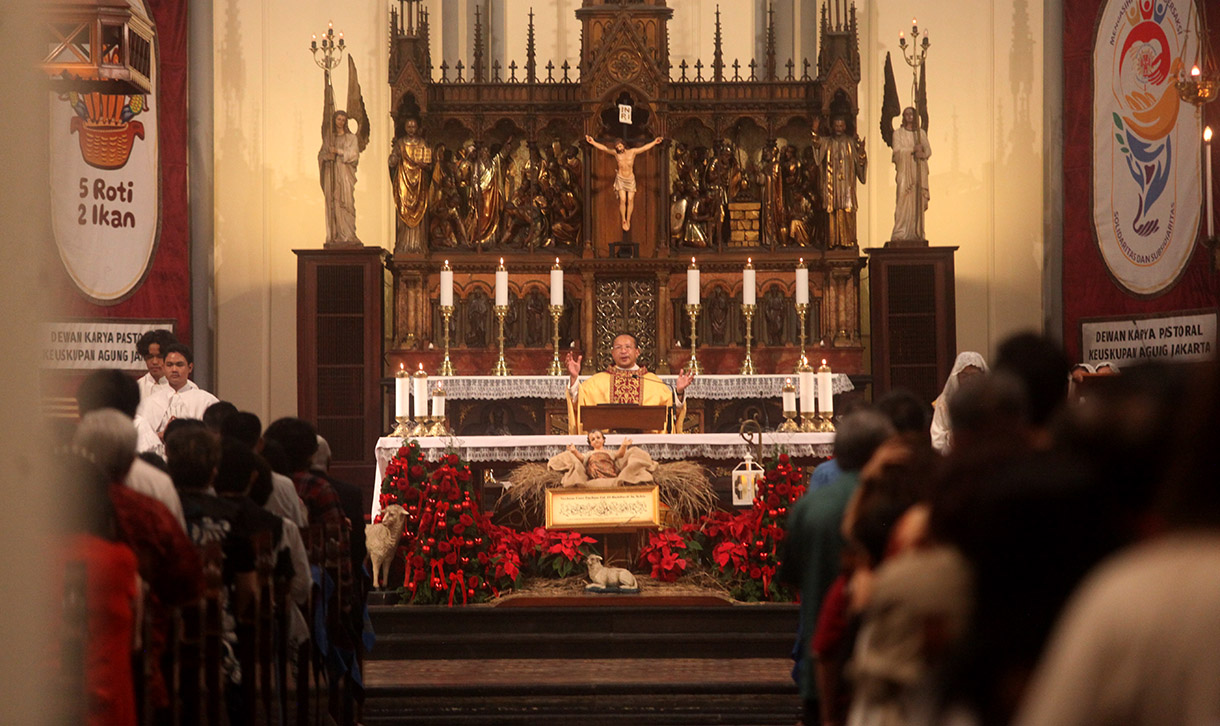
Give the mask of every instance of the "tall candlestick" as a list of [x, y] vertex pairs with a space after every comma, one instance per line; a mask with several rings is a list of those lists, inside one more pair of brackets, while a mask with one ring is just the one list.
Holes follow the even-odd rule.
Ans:
[[400, 363], [400, 370], [395, 373], [395, 418], [404, 418], [409, 417], [410, 404], [409, 375], [405, 371], [405, 366]]
[[1205, 154], [1205, 213], [1207, 221], [1207, 235], [1209, 240], [1215, 236], [1214, 227], [1213, 204], [1213, 191], [1211, 147], [1212, 131], [1208, 125], [1204, 130]]
[[440, 301], [440, 305], [444, 307], [453, 307], [453, 271], [449, 264], [449, 260], [445, 260], [444, 265], [440, 272], [440, 291], [439, 295]]
[[557, 257], [555, 263], [550, 272], [550, 305], [553, 307], [558, 306], [563, 307], [563, 288], [564, 272]]
[[700, 283], [700, 272], [694, 257], [692, 257], [690, 266], [687, 271], [687, 306], [699, 305], [701, 300]]
[[507, 305], [495, 305], [494, 310], [497, 321], [497, 325], [498, 329], [497, 336], [499, 352], [498, 358], [493, 368], [492, 374], [496, 376], [506, 376], [510, 375], [510, 370], [505, 357], [505, 336], [504, 332], [505, 320], [509, 309]]
[[440, 376], [455, 376], [455, 370], [450, 355], [450, 330], [451, 320], [454, 310], [452, 305], [442, 305], [440, 308], [442, 316], [442, 327], [444, 357], [439, 372]]
[[495, 273], [495, 305], [499, 307], [508, 305], [508, 274], [504, 264], [502, 257]]
[[742, 301], [743, 305], [756, 305], [756, 271], [752, 264], [752, 259], [748, 257], [747, 264], [743, 270], [743, 278]]
[[428, 414], [428, 392], [427, 387], [428, 375], [423, 369], [423, 365], [421, 362], [417, 371], [412, 374], [412, 393], [414, 400], [414, 416], [417, 421], [422, 421]]
[[798, 304], [809, 304], [809, 286], [808, 269], [802, 258], [798, 262], [796, 269], [795, 282], [795, 302]]
[[556, 376], [565, 375], [565, 369], [558, 356], [560, 334], [559, 329], [560, 322], [564, 309], [562, 305], [551, 305], [550, 309], [553, 325], [553, 358], [548, 371], [549, 375]]

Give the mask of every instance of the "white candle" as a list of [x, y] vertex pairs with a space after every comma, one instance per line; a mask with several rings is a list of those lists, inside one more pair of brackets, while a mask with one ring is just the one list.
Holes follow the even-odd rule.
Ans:
[[701, 295], [700, 292], [700, 272], [694, 257], [692, 257], [690, 266], [687, 271], [687, 305], [696, 305], [700, 304]]
[[442, 387], [438, 386], [433, 392], [431, 402], [431, 410], [433, 418], [443, 418], [445, 414], [445, 395]]
[[1205, 213], [1207, 221], [1207, 235], [1209, 239], [1214, 238], [1213, 191], [1211, 147], [1212, 130], [1209, 126], [1204, 129], [1205, 154]]
[[799, 382], [800, 404], [800, 413], [815, 413], [815, 403], [814, 374], [813, 369], [806, 365], [798, 374]]
[[503, 259], [501, 257], [499, 266], [496, 271], [495, 276], [495, 306], [508, 306], [508, 276]]
[[809, 304], [809, 292], [808, 269], [804, 263], [802, 258], [798, 263], [796, 270], [795, 281], [795, 302], [798, 304]]
[[563, 307], [563, 284], [564, 274], [557, 257], [555, 263], [550, 272], [550, 305], [553, 307]]
[[419, 369], [412, 377], [412, 393], [414, 400], [414, 416], [418, 421], [428, 415], [428, 394], [427, 390], [428, 378], [426, 373], [424, 372], [422, 363], [419, 363]]
[[797, 411], [796, 404], [796, 392], [792, 385], [792, 381], [790, 378], [785, 380], [785, 387], [782, 392], [783, 406], [784, 413], [791, 412]]
[[410, 401], [409, 377], [406, 373], [403, 364], [400, 364], [400, 371], [395, 374], [395, 418], [404, 418], [409, 416]]
[[746, 305], [756, 305], [756, 272], [752, 264], [752, 260], [748, 258], [747, 264], [743, 270], [743, 283], [742, 302]]
[[440, 306], [453, 307], [453, 272], [447, 259], [440, 273]]
[[819, 411], [824, 414], [832, 415], [834, 410], [833, 397], [833, 374], [824, 358], [822, 364], [818, 369], [816, 374], [817, 384], [817, 402]]

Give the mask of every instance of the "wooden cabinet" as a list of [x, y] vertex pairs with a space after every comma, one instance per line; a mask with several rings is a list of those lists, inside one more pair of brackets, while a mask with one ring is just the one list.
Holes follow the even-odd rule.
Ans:
[[873, 393], [875, 399], [896, 388], [908, 388], [929, 403], [938, 395], [950, 371], [956, 355], [956, 334], [954, 256], [957, 246], [947, 247], [867, 248], [870, 289]]
[[[377, 246], [347, 249], [294, 250], [298, 257], [297, 303], [298, 417], [313, 422], [331, 447], [333, 456], [331, 472], [336, 478], [370, 489], [376, 470], [375, 443], [383, 432], [381, 387], [384, 333], [384, 308], [388, 290], [387, 251]], [[366, 490], [366, 500], [371, 500], [372, 492]]]

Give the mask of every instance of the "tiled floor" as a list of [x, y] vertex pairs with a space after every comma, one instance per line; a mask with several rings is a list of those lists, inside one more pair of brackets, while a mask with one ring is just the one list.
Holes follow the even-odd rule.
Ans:
[[589, 659], [573, 660], [551, 659], [433, 660], [367, 661], [364, 669], [365, 685], [370, 688], [389, 688], [409, 684], [416, 687], [441, 686], [487, 687], [510, 686], [525, 683], [534, 685], [561, 686], [567, 684], [639, 684], [698, 683], [709, 685], [720, 683], [745, 684], [777, 688], [794, 687], [790, 675], [792, 661], [788, 659], [724, 659], [675, 658], [671, 659]]

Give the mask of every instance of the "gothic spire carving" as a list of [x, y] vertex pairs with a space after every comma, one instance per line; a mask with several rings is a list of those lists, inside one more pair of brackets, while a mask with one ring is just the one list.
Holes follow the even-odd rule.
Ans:
[[484, 67], [484, 52], [480, 8], [476, 4], [475, 12], [473, 62], [470, 69], [471, 73], [471, 80], [474, 82], [482, 82], [485, 80]]
[[768, 18], [766, 39], [765, 68], [765, 80], [776, 80], [776, 42], [774, 20], [774, 11], [773, 2], [768, 2]]
[[537, 81], [536, 70], [536, 51], [535, 36], [534, 15], [532, 6], [531, 5], [528, 16], [527, 43], [526, 55], [527, 55], [525, 67], [526, 71], [526, 80], [529, 84]]
[[724, 80], [723, 75], [724, 66], [722, 48], [722, 30], [719, 4], [717, 4], [715, 14], [714, 53], [712, 66], [713, 72], [713, 80], [719, 82]]

